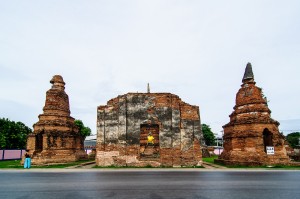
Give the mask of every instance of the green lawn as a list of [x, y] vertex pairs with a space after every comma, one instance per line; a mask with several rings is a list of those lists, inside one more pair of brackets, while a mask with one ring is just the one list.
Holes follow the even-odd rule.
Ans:
[[228, 168], [245, 169], [267, 169], [274, 170], [279, 169], [294, 170], [300, 170], [300, 166], [292, 166], [282, 165], [266, 166], [248, 166], [237, 165], [233, 166], [227, 166]]
[[20, 162], [22, 161], [19, 160], [7, 160], [3, 161], [0, 161], [0, 168], [23, 168], [23, 167]]
[[[47, 165], [41, 166], [33, 166], [30, 168], [65, 168], [71, 166], [79, 165], [79, 164], [91, 161], [92, 160], [80, 160], [75, 162], [64, 164]], [[21, 165], [21, 161], [19, 160], [9, 160], [5, 161], [0, 161], [0, 168], [23, 168], [23, 165]]]
[[212, 157], [203, 158], [201, 159], [205, 162], [212, 163], [214, 163], [214, 159], [217, 159], [219, 157], [217, 156], [210, 156]]

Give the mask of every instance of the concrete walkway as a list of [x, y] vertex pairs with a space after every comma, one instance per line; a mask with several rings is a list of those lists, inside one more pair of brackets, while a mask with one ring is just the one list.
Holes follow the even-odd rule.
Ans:
[[204, 161], [202, 166], [206, 168], [207, 169], [228, 169], [226, 167], [211, 163], [205, 162]]
[[94, 161], [89, 161], [91, 162], [86, 162], [79, 165], [72, 166], [65, 168], [68, 169], [90, 169], [95, 166], [96, 166], [96, 162]]

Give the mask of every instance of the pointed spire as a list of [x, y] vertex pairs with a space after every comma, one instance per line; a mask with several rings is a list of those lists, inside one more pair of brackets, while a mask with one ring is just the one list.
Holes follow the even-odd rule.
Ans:
[[254, 75], [252, 70], [252, 66], [251, 63], [248, 62], [248, 63], [245, 70], [244, 76], [242, 82], [245, 83], [245, 82], [250, 80], [254, 80]]
[[148, 82], [147, 87], [147, 93], [150, 93], [150, 86]]

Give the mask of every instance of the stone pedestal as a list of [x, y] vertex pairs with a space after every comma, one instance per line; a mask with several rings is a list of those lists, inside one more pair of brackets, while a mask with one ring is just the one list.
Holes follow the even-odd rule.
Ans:
[[74, 122], [74, 118], [70, 117], [69, 101], [68, 96], [64, 91], [65, 87], [64, 88], [65, 83], [60, 75], [55, 75], [49, 83], [53, 84], [51, 89], [47, 91], [45, 105], [43, 109], [43, 114], [39, 115], [39, 121], [33, 125], [34, 130], [33, 133], [29, 134], [27, 141], [27, 149], [32, 158], [32, 165], [40, 165], [52, 163], [62, 163], [73, 162], [78, 160], [87, 158], [87, 154], [85, 153], [83, 144], [84, 138], [79, 134], [79, 130]]

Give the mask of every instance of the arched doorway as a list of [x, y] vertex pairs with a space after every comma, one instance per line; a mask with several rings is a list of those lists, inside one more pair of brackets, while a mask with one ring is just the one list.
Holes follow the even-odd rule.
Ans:
[[38, 133], [35, 138], [35, 150], [39, 152], [41, 152], [43, 149], [43, 132], [39, 133]]
[[[155, 158], [159, 158], [159, 125], [157, 124], [141, 124], [140, 131], [140, 157], [143, 158], [151, 158], [149, 159]], [[153, 142], [149, 142], [148, 139], [148, 137], [149, 135], [154, 137]]]
[[267, 146], [273, 146], [273, 134], [266, 128], [265, 130], [264, 128], [263, 134], [264, 150], [266, 152], [267, 152], [266, 149]]

